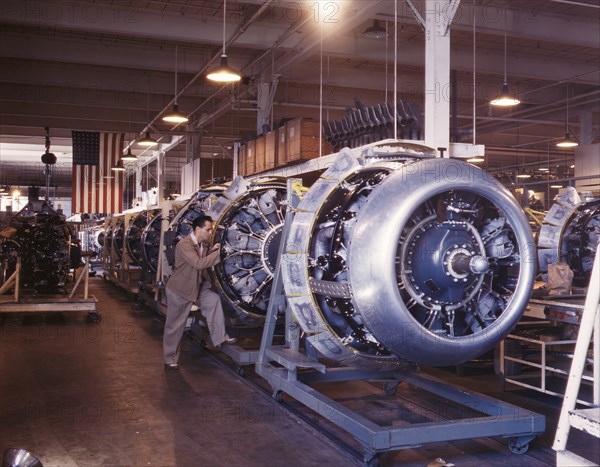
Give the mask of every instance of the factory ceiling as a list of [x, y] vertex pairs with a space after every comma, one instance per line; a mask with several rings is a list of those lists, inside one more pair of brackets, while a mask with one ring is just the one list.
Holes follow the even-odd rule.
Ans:
[[[216, 85], [205, 80], [206, 71], [217, 64], [222, 51], [223, 1], [194, 0], [147, 0], [45, 1], [2, 0], [0, 8], [0, 184], [28, 185], [32, 164], [41, 166], [45, 127], [49, 127], [53, 150], [59, 157], [56, 174], [57, 183], [70, 186], [70, 130], [126, 132], [128, 142], [148, 129], [170, 147], [166, 155], [166, 179], [176, 183], [182, 165], [196, 158], [231, 158], [233, 142], [257, 135], [257, 99], [259, 84], [277, 82], [271, 121], [274, 127], [282, 119], [300, 116], [318, 119], [321, 104], [324, 120], [337, 120], [358, 100], [367, 106], [393, 100], [394, 69], [397, 65], [398, 98], [424, 107], [424, 86], [425, 36], [410, 6], [424, 15], [424, 1], [363, 0], [227, 1], [226, 39], [229, 64], [243, 72], [244, 80], [236, 85]], [[530, 0], [520, 1], [462, 0], [452, 25], [450, 65], [456, 80], [456, 116], [453, 139], [486, 145], [486, 168], [497, 169], [549, 161], [572, 161], [573, 150], [556, 149], [555, 143], [564, 135], [568, 110], [568, 125], [586, 144], [598, 142], [600, 122], [600, 5], [597, 0]], [[187, 125], [165, 125], [160, 118], [175, 102], [175, 50], [177, 54], [177, 88], [179, 108], [191, 119]], [[521, 99], [521, 105], [501, 110], [488, 104], [503, 86], [505, 70], [511, 91]], [[362, 33], [376, 21], [390, 33], [388, 38], [372, 39]], [[449, 98], [449, 89], [436, 89], [439, 98]], [[394, 35], [398, 34], [396, 63], [394, 56]], [[14, 170], [14, 165], [25, 164], [28, 170]], [[144, 152], [135, 145], [131, 148], [140, 156]]]

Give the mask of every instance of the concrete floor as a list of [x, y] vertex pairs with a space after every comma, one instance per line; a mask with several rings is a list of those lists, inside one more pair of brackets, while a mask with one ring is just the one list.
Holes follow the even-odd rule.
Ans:
[[[267, 466], [358, 465], [356, 460], [334, 446], [316, 430], [292, 417], [272, 399], [217, 363], [195, 343], [184, 339], [179, 372], [165, 371], [162, 361], [162, 323], [155, 315], [136, 304], [132, 296], [99, 278], [90, 280], [91, 292], [99, 299], [99, 310], [103, 318], [99, 324], [87, 323], [85, 313], [4, 315], [0, 328], [0, 453], [9, 447], [25, 448], [39, 458], [44, 466]], [[547, 432], [533, 442], [527, 456], [516, 456], [510, 453], [504, 441], [486, 439], [436, 444], [381, 455], [381, 464], [425, 466], [438, 457], [459, 466], [499, 465], [534, 466], [554, 465], [554, 453], [551, 449], [560, 402], [557, 398], [522, 390], [502, 392], [494, 375], [477, 373], [463, 377], [438, 369], [428, 369], [436, 375], [547, 416]], [[379, 417], [390, 412], [397, 401], [381, 395], [381, 390], [372, 384], [358, 381], [321, 388], [324, 392], [358, 411], [367, 410]], [[576, 432], [569, 443], [591, 459], [600, 459], [597, 439], [581, 437]], [[420, 397], [406, 389], [398, 395], [413, 404]], [[327, 421], [320, 421], [321, 428], [328, 429]], [[353, 440], [342, 433], [348, 444]]]
[[270, 398], [253, 390], [237, 376], [215, 364], [213, 360], [189, 341], [184, 342], [179, 372], [167, 371], [163, 368], [161, 324], [149, 313], [141, 312], [132, 299], [112, 285], [99, 279], [91, 279], [91, 291], [99, 300], [99, 309], [103, 318], [100, 324], [88, 324], [83, 313], [32, 315], [5, 315], [0, 330], [0, 407], [1, 411], [0, 452], [10, 447], [25, 448], [37, 457], [45, 467], [98, 466], [275, 466], [348, 465], [351, 460], [287, 414]]

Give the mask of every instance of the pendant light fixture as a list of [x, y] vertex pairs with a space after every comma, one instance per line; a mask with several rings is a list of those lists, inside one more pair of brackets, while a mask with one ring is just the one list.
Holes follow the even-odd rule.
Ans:
[[222, 83], [226, 83], [237, 82], [241, 80], [241, 75], [235, 70], [228, 66], [226, 51], [226, 41], [225, 37], [226, 27], [226, 0], [224, 0], [223, 7], [223, 52], [221, 56], [221, 63], [219, 67], [215, 69], [207, 75], [207, 78], [212, 81]]
[[[151, 128], [151, 124], [148, 124], [146, 127], [145, 137], [137, 141], [138, 145], [148, 148], [158, 145], [158, 141], [150, 136], [149, 128]], [[147, 119], [149, 119], [149, 109], [150, 105], [149, 103], [150, 97], [149, 99], [150, 87], [150, 76], [148, 73], [148, 78], [147, 101]]]
[[578, 146], [578, 142], [571, 138], [568, 130], [567, 132], [566, 130], [564, 138], [556, 144], [557, 147], [566, 148], [576, 147]]
[[480, 156], [477, 156], [467, 159], [467, 162], [474, 164], [483, 162], [486, 160], [482, 157]]
[[121, 172], [125, 171], [125, 168], [123, 164], [123, 160], [121, 159], [120, 158], [117, 164], [118, 165], [113, 166], [111, 169], [116, 172]]
[[129, 146], [126, 154], [121, 157], [121, 160], [125, 162], [136, 162], [138, 159], [136, 155], [132, 153], [131, 148], [131, 146]]
[[[126, 162], [135, 162], [138, 160], [136, 155], [132, 153], [131, 148], [133, 141], [131, 138], [127, 147], [127, 152], [126, 154], [121, 156], [121, 159]], [[131, 120], [131, 116], [130, 114], [130, 118]], [[129, 136], [129, 132], [127, 135]]]
[[569, 118], [569, 89], [567, 86], [566, 112], [565, 125], [565, 134], [564, 139], [560, 140], [556, 145], [557, 147], [564, 148], [570, 148], [578, 146], [578, 142], [570, 137], [570, 132], [568, 124]]
[[178, 72], [178, 49], [176, 43], [175, 48], [175, 89], [173, 109], [170, 113], [165, 114], [161, 119], [166, 122], [175, 124], [184, 123], [188, 122], [188, 117], [179, 111], [177, 100], [178, 94], [177, 78]]
[[491, 101], [490, 104], [495, 106], [506, 107], [517, 105], [520, 103], [520, 100], [510, 95], [507, 78], [507, 39], [506, 20], [505, 16], [504, 41], [504, 81], [501, 93], [499, 97]]
[[149, 131], [146, 131], [145, 137], [139, 140], [138, 143], [141, 146], [148, 147], [152, 147], [158, 145], [158, 141], [151, 137]]
[[387, 30], [380, 25], [379, 20], [375, 19], [373, 22], [373, 25], [366, 29], [362, 34], [363, 36], [374, 39], [383, 39], [388, 37]]

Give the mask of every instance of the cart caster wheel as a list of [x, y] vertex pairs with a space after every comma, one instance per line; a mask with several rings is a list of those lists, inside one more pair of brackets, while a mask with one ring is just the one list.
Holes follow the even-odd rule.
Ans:
[[395, 395], [397, 388], [400, 383], [397, 381], [386, 381], [383, 386], [384, 391], [386, 395], [391, 396]]
[[363, 463], [368, 467], [378, 467], [380, 466], [379, 459], [379, 455], [380, 454], [369, 451], [365, 451], [364, 455], [363, 456]]
[[272, 397], [278, 402], [280, 403], [283, 402], [283, 391], [279, 390], [278, 390], [274, 392]]
[[510, 451], [514, 454], [521, 455], [527, 452], [529, 448], [529, 443], [527, 443], [520, 445], [518, 443], [518, 438], [511, 438], [509, 441], [509, 446], [508, 444]]
[[99, 314], [95, 313], [89, 313], [87, 317], [88, 321], [95, 324], [99, 323], [102, 319], [102, 318]]
[[237, 374], [241, 377], [245, 377], [246, 375], [246, 371], [245, 367], [241, 366], [237, 368]]

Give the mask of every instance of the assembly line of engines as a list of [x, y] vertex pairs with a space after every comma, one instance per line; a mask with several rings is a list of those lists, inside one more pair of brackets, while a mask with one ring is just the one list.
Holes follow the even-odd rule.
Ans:
[[[451, 365], [467, 361], [494, 347], [517, 324], [528, 302], [537, 270], [538, 252], [525, 214], [508, 190], [483, 170], [459, 160], [437, 158], [430, 148], [408, 144], [392, 153], [370, 151], [357, 158], [350, 150], [342, 150], [333, 164], [304, 195], [293, 213], [282, 257], [278, 258], [287, 208], [287, 180], [275, 178], [236, 179], [228, 184], [203, 187], [187, 200], [169, 202], [168, 207], [114, 216], [101, 225], [79, 233], [85, 250], [96, 249], [104, 271], [119, 277], [119, 271], [139, 271], [140, 290], [151, 288], [158, 301], [172, 270], [175, 244], [190, 232], [193, 219], [204, 212], [218, 222], [213, 241], [221, 244], [221, 263], [213, 270], [213, 281], [227, 303], [239, 313], [259, 318], [266, 316], [276, 264], [280, 264], [287, 304], [307, 341], [324, 356], [341, 364], [373, 368], [387, 368], [408, 362], [432, 365]], [[551, 233], [559, 237], [543, 247], [562, 260], [578, 258], [581, 274], [588, 274], [586, 258], [594, 255], [600, 231], [600, 203], [588, 205], [570, 197], [569, 223], [545, 232], [546, 244]]]
[[[104, 224], [90, 228], [80, 233], [84, 249], [93, 249], [102, 260], [103, 273], [110, 279], [115, 278], [121, 284], [143, 288], [145, 292], [154, 288], [161, 289], [172, 273], [175, 255], [175, 248], [180, 239], [190, 234], [193, 220], [201, 214], [208, 214], [220, 224], [213, 242], [222, 244], [221, 263], [214, 268], [214, 282], [228, 302], [240, 313], [262, 316], [266, 313], [282, 230], [285, 210], [286, 180], [279, 178], [263, 178], [248, 180], [239, 177], [225, 185], [213, 185], [202, 187], [188, 199], [172, 201], [164, 210], [156, 209], [125, 213], [108, 218]], [[137, 270], [142, 275], [134, 279], [135, 283], [121, 277], [128, 276]]]
[[[457, 364], [478, 356], [496, 345], [519, 320], [528, 301], [537, 269], [537, 252], [528, 222], [520, 206], [503, 186], [479, 168], [458, 160], [438, 159], [430, 149], [409, 144], [400, 154], [356, 157], [349, 151], [342, 151], [330, 169], [309, 189], [296, 209], [280, 262], [287, 303], [310, 344], [327, 358], [346, 364], [370, 367], [386, 367], [406, 361], [434, 365]], [[145, 211], [116, 222], [105, 232], [104, 247], [126, 251], [131, 262], [152, 273], [151, 281], [162, 286], [170, 274], [176, 242], [191, 231], [191, 221], [202, 212], [211, 215], [218, 223], [214, 241], [221, 244], [221, 264], [214, 268], [213, 280], [225, 300], [241, 313], [264, 318], [268, 305], [286, 213], [286, 181], [282, 179], [236, 179], [230, 185], [203, 187], [182, 206], [175, 206], [163, 228], [163, 256], [160, 252], [161, 211]]]

